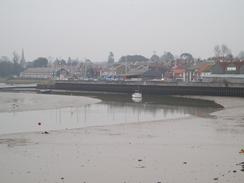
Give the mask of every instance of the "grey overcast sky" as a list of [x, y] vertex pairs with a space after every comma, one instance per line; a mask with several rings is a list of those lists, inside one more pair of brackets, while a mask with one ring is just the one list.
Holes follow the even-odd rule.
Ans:
[[213, 47], [217, 44], [226, 44], [232, 51], [235, 54], [244, 49], [244, 0], [0, 0], [0, 56], [10, 56], [14, 50], [20, 53], [23, 47], [28, 61], [40, 56], [47, 56], [67, 58], [69, 56], [73, 58], [89, 58], [93, 61], [103, 61], [107, 60], [108, 53], [112, 50], [117, 60], [121, 55], [130, 54], [140, 54], [150, 57], [155, 50], [158, 55], [162, 55], [164, 51], [170, 51], [178, 56], [183, 52], [190, 52], [195, 57], [205, 58], [213, 55]]

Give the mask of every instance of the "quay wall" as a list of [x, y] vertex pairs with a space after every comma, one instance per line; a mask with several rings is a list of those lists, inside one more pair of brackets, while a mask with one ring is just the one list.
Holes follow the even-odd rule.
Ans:
[[109, 92], [113, 92], [126, 93], [130, 94], [138, 90], [144, 94], [165, 95], [196, 95], [219, 96], [231, 96], [244, 97], [244, 84], [226, 83], [201, 83], [203, 82], [195, 83], [177, 83], [155, 82], [149, 81], [151, 82], [139, 81], [58, 81], [53, 85], [48, 87], [44, 85], [38, 85], [38, 88], [41, 89], [46, 88], [58, 90], [81, 91]]

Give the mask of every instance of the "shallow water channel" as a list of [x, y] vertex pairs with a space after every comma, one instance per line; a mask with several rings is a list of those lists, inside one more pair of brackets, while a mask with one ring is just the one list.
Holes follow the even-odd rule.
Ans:
[[210, 112], [218, 110], [212, 103], [194, 99], [184, 99], [177, 97], [165, 97], [159, 96], [157, 97], [145, 96], [142, 101], [136, 102], [131, 99], [130, 95], [114, 94], [91, 94], [87, 93], [80, 96], [54, 95], [27, 93], [10, 93], [0, 92], [0, 134], [4, 134], [24, 132], [42, 131], [68, 129], [88, 127], [91, 126], [99, 126], [130, 123], [152, 121], [181, 118], [187, 117], [193, 115], [208, 117]]

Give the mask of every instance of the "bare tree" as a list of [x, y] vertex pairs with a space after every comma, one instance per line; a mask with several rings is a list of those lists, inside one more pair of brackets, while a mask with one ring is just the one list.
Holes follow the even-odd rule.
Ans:
[[154, 52], [150, 59], [152, 62], [158, 63], [160, 61], [160, 57], [157, 55], [155, 51]]
[[220, 57], [221, 55], [221, 50], [219, 45], [217, 45], [214, 47], [214, 51], [215, 57]]
[[19, 62], [20, 58], [20, 57], [17, 52], [14, 51], [13, 54], [13, 60], [14, 64], [17, 64]]
[[232, 54], [230, 49], [224, 44], [223, 43], [220, 47], [220, 45], [216, 45], [214, 48], [214, 52], [216, 57], [232, 57]]
[[163, 52], [165, 53], [161, 56], [160, 60], [163, 62], [164, 62], [168, 63], [174, 60], [175, 59], [173, 54], [170, 52]]
[[238, 53], [238, 58], [243, 60], [244, 58], [244, 51], [240, 51], [239, 55]]
[[222, 56], [225, 57], [231, 55], [232, 55], [231, 50], [224, 44], [221, 45]]
[[112, 64], [110, 65], [114, 64], [114, 56], [113, 52], [110, 52], [108, 58], [108, 64]]

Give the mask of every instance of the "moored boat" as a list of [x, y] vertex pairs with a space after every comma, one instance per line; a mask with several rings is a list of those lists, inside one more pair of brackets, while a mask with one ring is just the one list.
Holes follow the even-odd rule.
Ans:
[[132, 94], [132, 98], [142, 98], [142, 93], [141, 93], [137, 91], [136, 92]]

